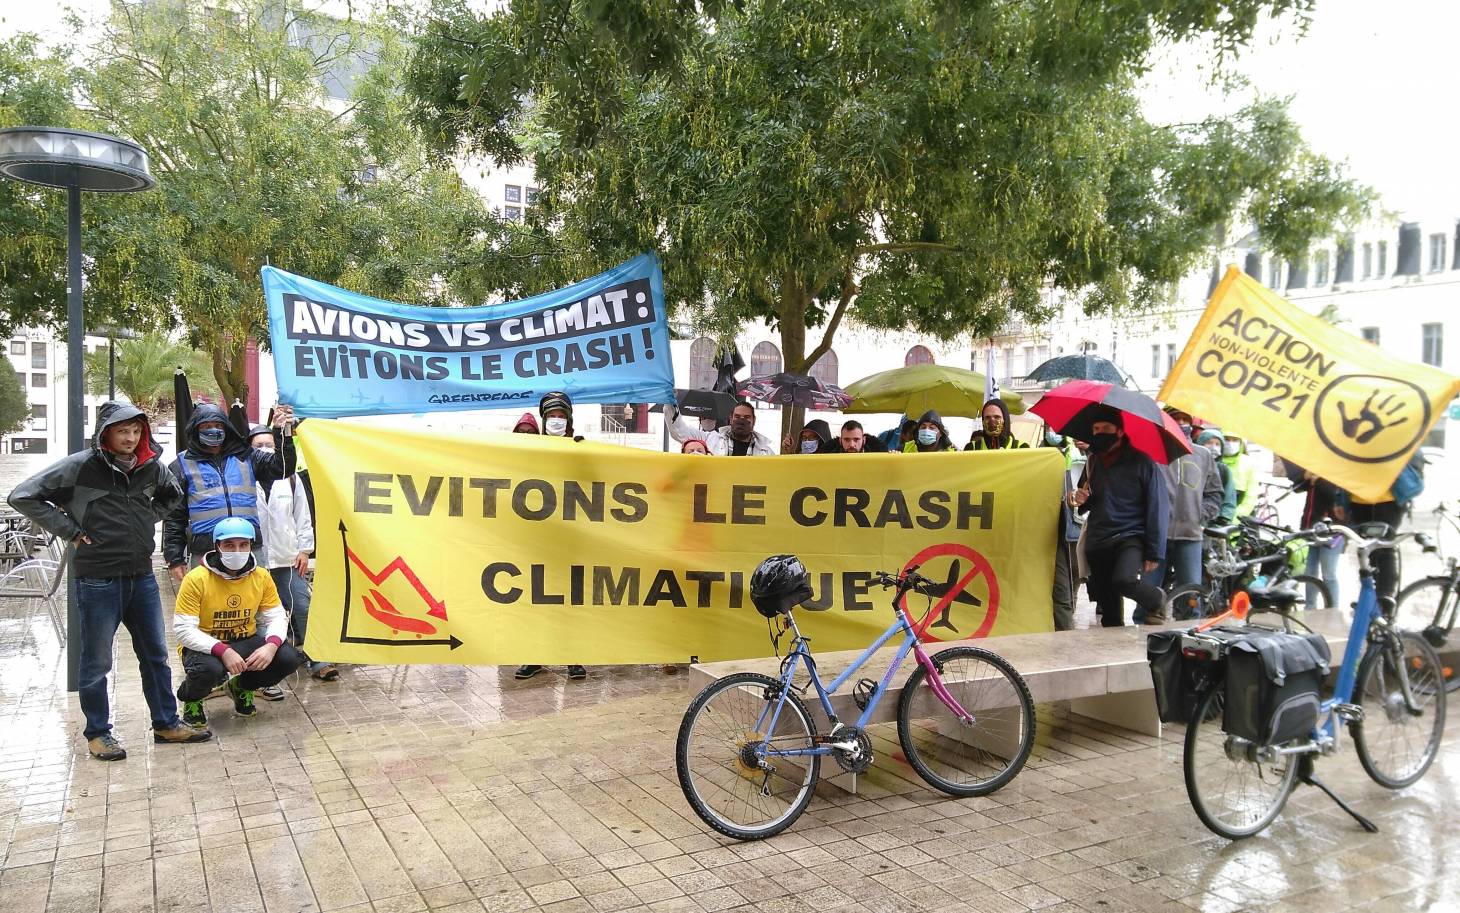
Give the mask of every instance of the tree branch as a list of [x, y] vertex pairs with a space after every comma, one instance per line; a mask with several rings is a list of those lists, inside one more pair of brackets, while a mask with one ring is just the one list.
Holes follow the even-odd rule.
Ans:
[[875, 244], [863, 245], [853, 248], [852, 253], [856, 255], [884, 252], [913, 252], [920, 251], [943, 252], [959, 252], [966, 249], [957, 246], [938, 242], [884, 242]]
[[841, 296], [826, 327], [820, 342], [806, 357], [806, 369], [808, 374], [817, 361], [831, 349], [832, 340], [847, 309], [859, 290], [854, 278], [854, 270], [857, 259], [855, 253], [848, 258], [843, 275]]

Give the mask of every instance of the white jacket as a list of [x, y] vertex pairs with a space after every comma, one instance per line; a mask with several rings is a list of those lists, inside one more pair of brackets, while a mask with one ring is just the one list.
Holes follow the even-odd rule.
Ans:
[[[681, 444], [688, 439], [698, 439], [703, 440], [709, 453], [713, 455], [733, 455], [733, 443], [728, 425], [713, 431], [705, 432], [692, 426], [675, 410], [673, 421], [668, 426], [670, 437]], [[756, 456], [769, 455], [777, 455], [781, 452], [766, 436], [758, 432], [754, 432], [748, 455]], [[666, 414], [671, 407], [666, 407]]]
[[315, 546], [314, 529], [303, 487], [294, 475], [273, 483], [267, 499], [262, 488], [257, 489], [259, 517], [263, 533], [263, 566], [269, 569], [286, 567], [292, 565], [298, 553], [312, 551]]

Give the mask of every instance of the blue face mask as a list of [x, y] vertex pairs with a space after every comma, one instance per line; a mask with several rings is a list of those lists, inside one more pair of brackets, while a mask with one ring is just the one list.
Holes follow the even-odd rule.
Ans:
[[804, 440], [800, 442], [801, 454], [815, 454], [818, 448], [819, 441], [815, 440]]
[[925, 446], [930, 446], [936, 443], [938, 439], [938, 431], [935, 429], [919, 429], [917, 432], [917, 439], [919, 444]]
[[200, 429], [197, 434], [199, 441], [205, 446], [217, 446], [223, 444], [225, 437], [225, 430], [221, 428]]

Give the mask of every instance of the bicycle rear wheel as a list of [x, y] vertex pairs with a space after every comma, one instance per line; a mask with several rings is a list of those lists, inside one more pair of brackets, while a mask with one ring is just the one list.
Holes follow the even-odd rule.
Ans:
[[779, 680], [757, 673], [735, 673], [707, 687], [690, 703], [680, 727], [676, 745], [676, 770], [683, 793], [696, 814], [716, 831], [740, 840], [764, 839], [780, 832], [796, 820], [809, 803], [819, 776], [820, 756], [766, 757], [756, 749], [767, 747], [773, 752], [812, 749], [816, 741], [816, 726], [803, 704], [794, 693], [785, 693], [773, 733], [767, 732], [781, 696]]
[[[1291, 578], [1301, 585], [1299, 599], [1296, 608], [1301, 609], [1328, 609], [1333, 607], [1333, 599], [1328, 583], [1317, 576], [1305, 574], [1296, 574]], [[1307, 588], [1310, 586], [1314, 587], [1316, 594], [1316, 602], [1308, 605], [1307, 596]]]
[[1398, 597], [1393, 621], [1394, 627], [1404, 630], [1426, 633], [1426, 638], [1443, 644], [1454, 621], [1456, 604], [1460, 597], [1460, 588], [1448, 576], [1431, 576], [1415, 581], [1402, 589]]
[[[1364, 709], [1363, 720], [1354, 723], [1354, 743], [1361, 764], [1373, 780], [1387, 788], [1396, 789], [1410, 785], [1423, 776], [1437, 754], [1444, 727], [1446, 708], [1446, 691], [1440, 659], [1420, 634], [1398, 631], [1399, 639], [1370, 650], [1360, 665], [1355, 701]], [[1403, 698], [1401, 674], [1406, 675], [1416, 710], [1411, 711]]]
[[1261, 760], [1259, 747], [1227, 735], [1223, 730], [1225, 683], [1218, 680], [1199, 700], [1194, 717], [1187, 725], [1183, 759], [1185, 783], [1190, 802], [1202, 823], [1215, 833], [1228, 839], [1240, 839], [1260, 833], [1277, 817], [1296, 784], [1299, 755], [1280, 755]]
[[1164, 610], [1167, 617], [1174, 620], [1187, 620], [1203, 618], [1211, 614], [1209, 587], [1203, 584], [1184, 584], [1172, 589], [1165, 601]]
[[899, 702], [897, 722], [899, 740], [907, 761], [925, 781], [940, 791], [961, 798], [991, 793], [1011, 781], [1028, 759], [1034, 736], [1034, 707], [1026, 682], [1006, 660], [990, 651], [973, 647], [954, 647], [940, 652], [932, 658], [947, 691], [974, 719], [964, 724], [935, 693], [924, 666], [919, 665], [905, 683]]

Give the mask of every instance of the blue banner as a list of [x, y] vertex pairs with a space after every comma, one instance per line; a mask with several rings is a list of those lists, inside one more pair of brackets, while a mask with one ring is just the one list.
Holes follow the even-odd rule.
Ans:
[[576, 402], [674, 402], [672, 364], [660, 266], [654, 254], [645, 253], [613, 269], [563, 289], [514, 302], [467, 308], [417, 307], [382, 301], [267, 266], [261, 272], [280, 401], [294, 406], [297, 415], [322, 417], [500, 408], [534, 408], [543, 394], [561, 389]]

